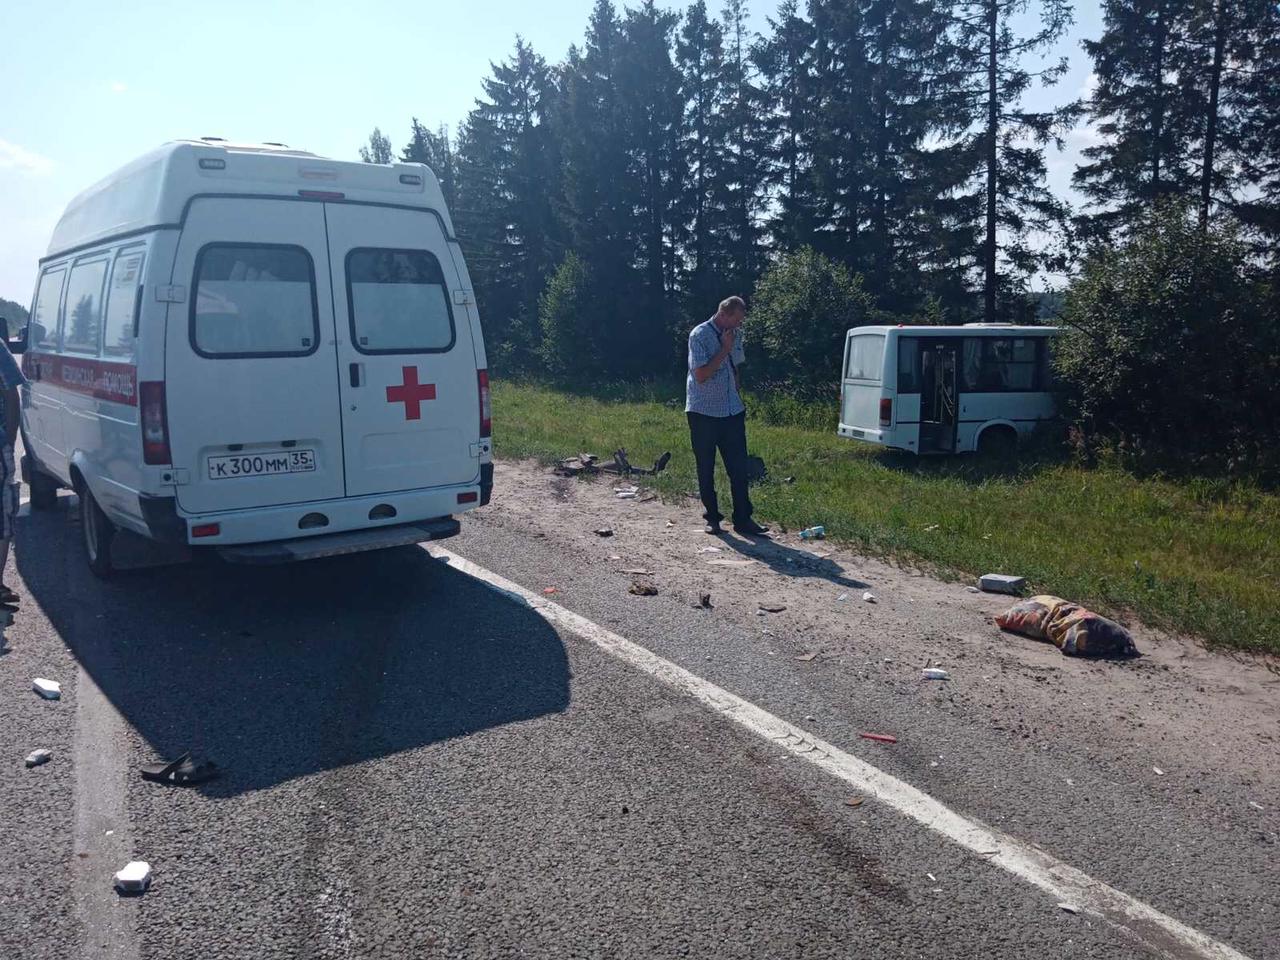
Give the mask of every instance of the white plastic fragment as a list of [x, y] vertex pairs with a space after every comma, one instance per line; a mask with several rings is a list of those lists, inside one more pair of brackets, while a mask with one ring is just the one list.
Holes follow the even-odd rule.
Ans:
[[1062, 902], [1057, 905], [1062, 910], [1071, 914], [1077, 914], [1079, 911], [1079, 907], [1071, 903], [1066, 902]]
[[618, 491], [615, 495], [617, 499], [635, 499], [637, 495], [638, 491], [634, 489], [626, 490]]
[[144, 861], [132, 861], [114, 875], [115, 886], [122, 892], [143, 892], [148, 889], [151, 879], [151, 867], [149, 863]]
[[876, 603], [877, 599], [875, 595], [871, 592], [867, 590], [862, 596], [863, 601], [869, 603]]
[[979, 588], [972, 585], [970, 585], [966, 588], [968, 592], [976, 594], [981, 592]]
[[931, 873], [926, 873], [927, 878], [932, 882], [937, 882], [936, 876]]
[[43, 698], [54, 700], [60, 699], [61, 694], [60, 687], [60, 683], [43, 678], [35, 678], [33, 681], [33, 690]]
[[981, 576], [978, 585], [983, 591], [1011, 594], [1019, 594], [1025, 586], [1025, 578], [1016, 576], [992, 573]]
[[1262, 805], [1254, 801], [1249, 801], [1249, 806], [1257, 810], [1262, 811], [1265, 809]]
[[1163, 776], [1164, 772], [1161, 768], [1157, 767], [1153, 767], [1153, 772], [1158, 776]]
[[52, 757], [52, 752], [48, 749], [41, 748], [33, 751], [25, 758], [25, 765], [30, 768], [42, 765], [50, 761]]
[[710, 546], [700, 548], [699, 553], [706, 554], [717, 553], [722, 552], [722, 548]]
[[848, 592], [842, 593], [836, 598], [837, 602], [846, 602], [848, 599]]
[[950, 679], [948, 671], [940, 668], [925, 668], [922, 672], [922, 679], [929, 680], [940, 680], [944, 681]]

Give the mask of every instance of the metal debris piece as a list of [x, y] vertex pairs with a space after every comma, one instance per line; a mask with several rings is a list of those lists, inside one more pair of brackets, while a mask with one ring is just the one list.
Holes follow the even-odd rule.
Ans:
[[623, 569], [621, 573], [634, 576], [643, 576], [647, 577], [653, 575], [653, 572], [649, 570], [640, 568], [633, 569]]
[[819, 656], [819, 651], [814, 651], [799, 655], [795, 659], [801, 662], [811, 662]]
[[639, 596], [654, 596], [658, 594], [658, 590], [655, 585], [637, 580], [630, 585], [629, 593]]
[[786, 606], [780, 603], [772, 602], [763, 602], [758, 604], [759, 609], [765, 612], [772, 613], [783, 612], [786, 608]]
[[692, 604], [693, 607], [699, 609], [712, 609], [711, 597], [711, 593], [701, 593], [698, 600]]
[[862, 598], [864, 602], [871, 603], [878, 603], [876, 596], [872, 592], [868, 591], [863, 594]]
[[655, 475], [663, 471], [669, 462], [671, 456], [670, 452], [664, 452], [655, 462], [652, 468], [641, 468], [633, 466], [629, 461], [625, 448], [620, 448], [614, 452], [612, 461], [599, 462], [595, 455], [583, 453], [576, 456], [557, 461], [553, 471], [560, 476], [595, 475], [601, 473], [610, 473], [622, 476], [637, 475]]
[[604, 537], [610, 537], [614, 535], [614, 530], [610, 527], [602, 527], [594, 530], [594, 532], [597, 536]]
[[845, 805], [851, 807], [860, 807], [865, 802], [865, 798], [861, 796], [853, 796], [845, 801]]
[[1074, 915], [1079, 913], [1079, 907], [1071, 903], [1066, 902], [1062, 902], [1057, 904], [1060, 909]]
[[60, 687], [60, 683], [43, 678], [35, 678], [33, 681], [33, 690], [42, 697], [46, 699], [55, 700], [60, 699], [61, 694]]
[[927, 668], [922, 671], [922, 679], [929, 680], [940, 680], [945, 681], [950, 679], [948, 671], [940, 668]]

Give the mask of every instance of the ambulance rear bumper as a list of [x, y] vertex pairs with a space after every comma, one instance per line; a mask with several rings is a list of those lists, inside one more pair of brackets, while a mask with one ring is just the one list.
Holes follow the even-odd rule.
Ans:
[[460, 532], [460, 522], [452, 517], [442, 517], [414, 523], [327, 534], [274, 542], [225, 546], [217, 549], [218, 554], [228, 562], [259, 565], [273, 565], [369, 551], [419, 543], [454, 536]]

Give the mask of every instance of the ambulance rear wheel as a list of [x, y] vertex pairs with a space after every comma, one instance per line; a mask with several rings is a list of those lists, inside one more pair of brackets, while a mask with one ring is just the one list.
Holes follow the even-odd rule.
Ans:
[[29, 476], [30, 502], [33, 510], [49, 510], [57, 507], [58, 491], [58, 484], [56, 480], [40, 470], [33, 464], [28, 464], [23, 473]]
[[116, 529], [98, 505], [85, 484], [81, 483], [79, 491], [81, 528], [87, 561], [91, 571], [100, 578], [109, 578], [115, 571], [111, 558], [111, 551]]

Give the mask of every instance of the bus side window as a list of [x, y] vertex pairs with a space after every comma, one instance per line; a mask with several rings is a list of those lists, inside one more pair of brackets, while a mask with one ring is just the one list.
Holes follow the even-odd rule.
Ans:
[[899, 337], [897, 341], [898, 359], [897, 382], [897, 393], [921, 393], [921, 382], [919, 340], [911, 337]]

